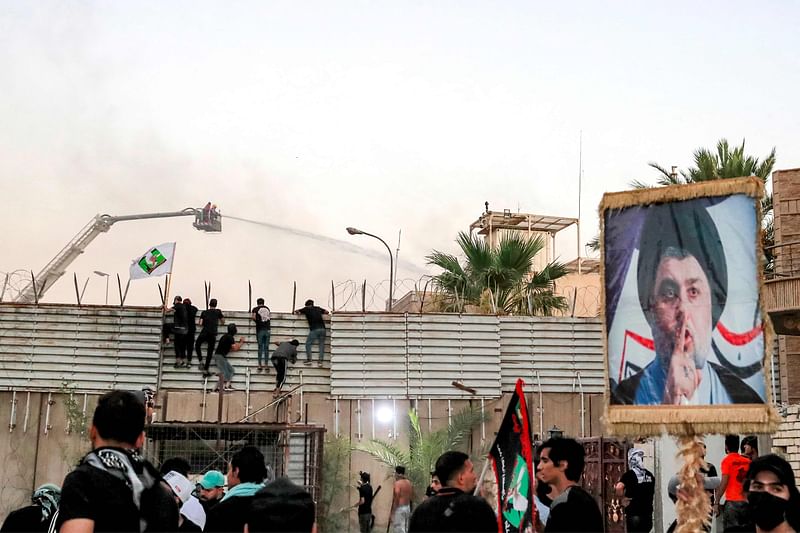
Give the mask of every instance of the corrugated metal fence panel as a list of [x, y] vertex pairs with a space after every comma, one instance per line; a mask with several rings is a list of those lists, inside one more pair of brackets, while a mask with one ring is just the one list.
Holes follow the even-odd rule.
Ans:
[[536, 387], [536, 375], [537, 371], [543, 392], [579, 392], [577, 377], [579, 372], [584, 392], [599, 393], [604, 391], [602, 324], [597, 318], [501, 317], [500, 322], [502, 383], [504, 392], [513, 390], [517, 379], [521, 378]]
[[[311, 366], [303, 364], [306, 358], [305, 345], [309, 325], [304, 317], [287, 313], [272, 313], [271, 318], [270, 343], [268, 354], [274, 352], [276, 341], [298, 340], [298, 362], [294, 365], [288, 364], [286, 382], [282, 390], [287, 391], [300, 384], [302, 372], [303, 390], [307, 392], [330, 393], [330, 334], [326, 338], [326, 353], [323, 367], [317, 366], [318, 354], [318, 346], [313, 346], [312, 354], [314, 362]], [[271, 362], [267, 361], [269, 373], [257, 373], [258, 355], [255, 327], [249, 313], [222, 310], [227, 324], [220, 327], [218, 338], [225, 332], [228, 324], [237, 324], [236, 338], [244, 337], [245, 343], [240, 351], [229, 353], [228, 358], [235, 371], [233, 382], [234, 387], [239, 390], [246, 390], [246, 369], [251, 369], [250, 388], [251, 392], [271, 391], [275, 388], [276, 374]], [[192, 368], [174, 369], [175, 358], [173, 345], [165, 348], [164, 362], [161, 389], [180, 390], [200, 389], [204, 382], [195, 354], [193, 358]], [[208, 370], [215, 372], [213, 356]], [[204, 362], [206, 354], [206, 344], [201, 347]], [[215, 386], [215, 377], [210, 377], [209, 387]]]
[[161, 313], [156, 309], [132, 308], [14, 305], [0, 305], [0, 388], [58, 390], [66, 383], [80, 391], [103, 391], [117, 388], [137, 390], [145, 386], [155, 387], [157, 379]]
[[477, 315], [431, 314], [427, 315], [408, 315], [407, 349], [409, 362], [408, 375], [410, 395], [427, 398], [447, 397], [454, 398], [466, 397], [470, 395], [452, 386], [452, 381], [458, 381], [475, 390], [478, 397], [500, 397], [501, 376], [499, 371], [500, 363], [499, 321], [497, 316]]
[[381, 397], [408, 396], [407, 323], [404, 315], [372, 314], [337, 314], [332, 317], [332, 347], [331, 395], [343, 397]]
[[425, 397], [464, 398], [472, 395], [450, 385], [456, 379], [477, 391], [477, 396], [496, 397], [500, 395], [498, 318], [493, 316], [460, 315], [419, 315], [337, 314], [333, 318], [331, 395], [347, 398], [372, 397]]

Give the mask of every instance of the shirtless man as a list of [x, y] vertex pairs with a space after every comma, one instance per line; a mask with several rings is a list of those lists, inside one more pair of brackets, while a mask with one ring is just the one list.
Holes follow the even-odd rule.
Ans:
[[393, 499], [391, 513], [391, 521], [394, 533], [407, 533], [408, 529], [409, 520], [411, 512], [410, 505], [413, 489], [410, 481], [406, 478], [405, 473], [406, 470], [404, 466], [396, 466], [395, 471], [395, 480], [393, 488]]

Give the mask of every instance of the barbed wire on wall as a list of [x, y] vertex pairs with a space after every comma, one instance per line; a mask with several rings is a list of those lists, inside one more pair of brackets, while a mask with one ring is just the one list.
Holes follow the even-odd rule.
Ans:
[[601, 301], [601, 291], [599, 286], [583, 286], [557, 285], [555, 294], [566, 298], [568, 305], [568, 310], [562, 315], [576, 317], [594, 317], [599, 316]]
[[[373, 281], [348, 279], [343, 281], [331, 280], [331, 287], [324, 301], [328, 309], [341, 312], [380, 312], [388, 310], [390, 280]], [[420, 312], [426, 300], [432, 302], [436, 299], [432, 275], [423, 275], [417, 278], [402, 278], [394, 281], [392, 295], [395, 309], [401, 304], [401, 310]], [[595, 317], [599, 315], [601, 302], [601, 291], [599, 286], [587, 286], [557, 285], [555, 294], [564, 297], [567, 301], [567, 310], [556, 315], [578, 317]], [[32, 272], [19, 269], [8, 273], [0, 272], [0, 302], [15, 302], [31, 282]], [[80, 305], [87, 280], [81, 283], [75, 278], [76, 299]], [[300, 301], [293, 301], [294, 308], [301, 306]], [[120, 294], [127, 293], [126, 287], [120, 287]], [[402, 302], [405, 297], [410, 297], [412, 302]], [[294, 282], [294, 299], [296, 300], [296, 282]], [[160, 299], [164, 297], [159, 284]], [[425, 310], [432, 310], [428, 305]]]
[[[346, 280], [341, 282], [332, 282], [332, 292], [328, 295], [327, 304], [330, 309], [337, 311], [386, 311], [388, 308], [390, 280], [381, 280], [376, 283], [370, 283], [366, 281]], [[409, 293], [420, 293], [426, 290], [430, 290], [430, 276], [425, 275], [415, 279], [409, 278], [394, 280], [392, 295], [395, 304]]]

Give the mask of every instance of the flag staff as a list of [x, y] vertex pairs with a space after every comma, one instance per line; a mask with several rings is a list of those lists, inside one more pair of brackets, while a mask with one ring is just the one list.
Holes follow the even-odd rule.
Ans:
[[478, 478], [478, 482], [476, 485], [473, 496], [479, 496], [480, 489], [489, 466], [490, 462], [490, 458], [488, 454], [484, 459], [484, 465], [480, 475]]

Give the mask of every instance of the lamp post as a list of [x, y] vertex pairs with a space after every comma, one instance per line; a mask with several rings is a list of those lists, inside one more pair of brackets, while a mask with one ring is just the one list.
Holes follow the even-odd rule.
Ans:
[[94, 273], [95, 274], [101, 277], [105, 277], [106, 281], [105, 294], [105, 305], [108, 305], [108, 297], [109, 279], [110, 275], [107, 273], [101, 271], [95, 270]]
[[390, 260], [390, 275], [389, 282], [390, 280], [389, 293], [389, 307], [388, 311], [391, 312], [393, 307], [393, 296], [394, 274], [393, 256], [391, 250], [386, 242], [378, 236], [352, 227], [347, 227], [346, 230], [350, 235], [365, 235], [379, 240], [386, 248], [388, 252]]

